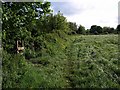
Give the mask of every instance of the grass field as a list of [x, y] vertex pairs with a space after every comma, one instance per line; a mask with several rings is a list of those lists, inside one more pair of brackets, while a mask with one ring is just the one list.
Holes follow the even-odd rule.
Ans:
[[73, 87], [109, 87], [115, 87], [119, 86], [119, 73], [120, 67], [118, 67], [118, 36], [116, 35], [87, 35], [89, 36], [85, 35], [87, 36], [73, 36], [72, 38], [72, 42], [69, 48], [68, 49], [68, 62], [70, 62], [70, 75], [69, 77], [72, 81], [71, 85], [73, 85]]
[[[53, 35], [52, 38], [55, 38], [55, 42], [51, 41], [52, 39], [47, 38], [49, 40], [45, 41], [46, 45], [46, 49], [42, 49], [42, 57], [34, 58], [33, 58], [26, 62], [23, 63], [28, 66], [24, 74], [25, 75], [20, 78], [18, 87], [29, 87], [33, 88], [40, 87], [51, 87], [49, 88], [55, 87], [62, 88], [69, 87], [73, 88], [74, 87], [81, 88], [85, 88], [89, 87], [90, 88], [94, 87], [101, 88], [106, 88], [111, 87], [115, 88], [119, 87], [120, 89], [120, 72], [119, 74], [120, 69], [119, 65], [120, 61], [118, 59], [118, 51], [119, 53], [118, 46], [118, 35], [78, 35], [70, 36], [66, 39], [61, 38], [57, 35]], [[17, 87], [17, 86], [18, 85], [14, 86]]]

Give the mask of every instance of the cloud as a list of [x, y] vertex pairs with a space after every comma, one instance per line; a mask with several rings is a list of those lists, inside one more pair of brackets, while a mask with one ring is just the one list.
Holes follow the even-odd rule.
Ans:
[[[56, 0], [56, 2], [52, 2], [52, 7], [54, 11], [54, 13], [58, 13], [56, 12], [60, 11], [64, 14], [63, 15], [67, 17], [68, 21], [76, 22], [78, 25], [81, 24], [85, 26], [86, 28], [90, 28], [91, 26], [92, 25], [97, 24], [95, 25], [107, 26], [116, 27], [118, 23], [118, 1], [120, 0], [63, 0], [59, 1], [61, 0]], [[120, 21], [119, 22], [120, 24]]]
[[80, 7], [76, 6], [75, 5], [74, 3], [70, 2], [52, 2], [52, 8], [54, 9], [54, 13], [58, 13], [56, 12], [60, 11], [65, 15], [70, 16], [71, 15], [80, 14], [84, 11], [86, 10], [83, 5], [80, 5]]
[[118, 7], [118, 24], [120, 24], [120, 2], [119, 0]]

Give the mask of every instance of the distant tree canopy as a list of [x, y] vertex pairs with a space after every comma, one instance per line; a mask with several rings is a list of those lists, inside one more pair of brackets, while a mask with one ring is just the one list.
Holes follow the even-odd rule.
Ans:
[[68, 22], [69, 26], [70, 31], [69, 29], [70, 32], [68, 33], [75, 34], [77, 33], [75, 32], [79, 29], [77, 29], [77, 24], [73, 22]]
[[86, 34], [85, 27], [81, 25], [78, 27], [77, 33], [80, 34]]
[[100, 26], [96, 25], [92, 25], [91, 28], [86, 30], [84, 26], [80, 25], [79, 24], [78, 29], [76, 23], [71, 22], [67, 22], [69, 23], [69, 27], [70, 31], [69, 29], [71, 35], [72, 34], [77, 34], [90, 35], [88, 34], [92, 35], [96, 35], [107, 34], [118, 34], [120, 25], [119, 24], [115, 30], [113, 27], [103, 27], [103, 28]]
[[102, 32], [102, 27], [96, 25], [92, 25], [90, 29], [90, 33], [93, 34], [102, 34], [103, 30]]
[[116, 29], [117, 33], [119, 33], [120, 35], [120, 24], [119, 24]]

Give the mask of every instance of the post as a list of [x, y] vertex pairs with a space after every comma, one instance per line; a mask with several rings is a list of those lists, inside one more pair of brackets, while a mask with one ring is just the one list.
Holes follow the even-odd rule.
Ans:
[[24, 47], [22, 41], [18, 40], [17, 41], [17, 53], [22, 53], [23, 55], [22, 51], [23, 53]]

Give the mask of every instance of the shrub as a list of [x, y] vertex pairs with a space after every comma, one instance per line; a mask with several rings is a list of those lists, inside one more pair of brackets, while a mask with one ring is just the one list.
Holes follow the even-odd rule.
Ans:
[[3, 51], [3, 58], [2, 62], [3, 68], [2, 66], [3, 72], [3, 78], [2, 87], [4, 88], [8, 88], [17, 87], [18, 89], [20, 82], [20, 81], [24, 76], [28, 69], [28, 66], [26, 62], [25, 63], [25, 58], [23, 56], [19, 55], [15, 55], [9, 54], [5, 51]]

